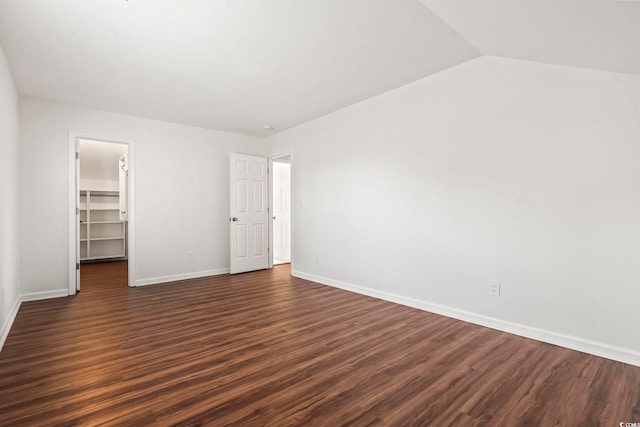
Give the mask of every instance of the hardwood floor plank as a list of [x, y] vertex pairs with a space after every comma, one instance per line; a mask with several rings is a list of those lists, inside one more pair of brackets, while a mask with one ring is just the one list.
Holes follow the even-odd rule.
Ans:
[[399, 425], [518, 426], [522, 425], [607, 426], [627, 422], [640, 422], [640, 368], [619, 363], [291, 277], [288, 264], [253, 273], [202, 278], [140, 288], [126, 287], [127, 262], [88, 264], [81, 267], [83, 290], [73, 297], [23, 303], [0, 356], [0, 426], [79, 425], [131, 426], [150, 425], [318, 426], [337, 425], [370, 426]]

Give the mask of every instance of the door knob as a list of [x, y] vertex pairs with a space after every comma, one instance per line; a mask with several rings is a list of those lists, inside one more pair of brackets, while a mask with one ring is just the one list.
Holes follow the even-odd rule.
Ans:
[[239, 220], [238, 219], [237, 217], [233, 217], [232, 219], [231, 217], [231, 221], [235, 222]]

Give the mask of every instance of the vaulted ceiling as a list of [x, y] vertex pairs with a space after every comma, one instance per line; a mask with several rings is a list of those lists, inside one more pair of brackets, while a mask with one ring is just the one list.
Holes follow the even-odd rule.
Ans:
[[419, 0], [484, 54], [556, 64], [589, 68], [640, 75], [640, 0]]
[[0, 0], [0, 41], [21, 95], [214, 129], [257, 135], [269, 134], [266, 125], [282, 130], [456, 65], [483, 54], [630, 73], [640, 74], [640, 1], [501, 0], [90, 0]]

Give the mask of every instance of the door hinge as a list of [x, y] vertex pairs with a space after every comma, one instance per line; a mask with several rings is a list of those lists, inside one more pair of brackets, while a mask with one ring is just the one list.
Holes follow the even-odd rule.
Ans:
[[76, 211], [76, 215], [79, 215], [80, 211], [80, 210], [77, 206]]
[[80, 156], [79, 152], [76, 152], [75, 155], [76, 157], [74, 158], [79, 159], [80, 157]]
[[76, 263], [76, 270], [79, 270], [80, 268], [80, 263]]

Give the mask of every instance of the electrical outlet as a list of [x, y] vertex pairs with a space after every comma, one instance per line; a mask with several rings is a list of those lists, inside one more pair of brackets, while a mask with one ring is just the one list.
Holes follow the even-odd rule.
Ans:
[[489, 295], [499, 297], [500, 295], [500, 289], [501, 283], [498, 281], [494, 280], [490, 280], [489, 283]]
[[191, 252], [190, 250], [187, 254], [188, 261], [193, 261], [194, 258], [192, 250]]

